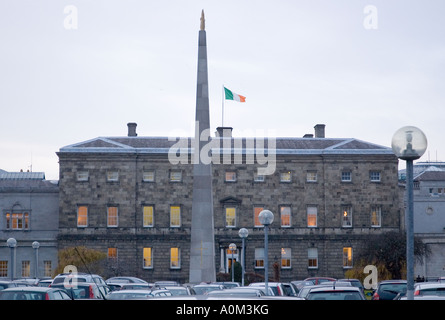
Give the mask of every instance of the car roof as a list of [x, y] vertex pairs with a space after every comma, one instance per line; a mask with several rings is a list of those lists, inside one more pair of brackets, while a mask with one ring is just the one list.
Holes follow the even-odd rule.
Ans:
[[431, 288], [438, 287], [443, 288], [445, 287], [445, 283], [441, 282], [429, 282], [425, 283], [416, 283], [415, 286], [421, 288], [426, 288], [433, 287]]
[[27, 286], [29, 287], [14, 287], [5, 289], [1, 291], [0, 292], [8, 291], [12, 291], [31, 292], [47, 292], [53, 290], [59, 290], [59, 288], [49, 287]]
[[407, 280], [384, 280], [380, 282], [379, 285], [382, 284], [391, 284], [389, 283], [398, 284], [402, 284], [407, 283]]
[[324, 285], [320, 286], [314, 286], [314, 288], [311, 288], [310, 292], [330, 291], [355, 291], [360, 292], [360, 290], [358, 287], [348, 286], [329, 286]]

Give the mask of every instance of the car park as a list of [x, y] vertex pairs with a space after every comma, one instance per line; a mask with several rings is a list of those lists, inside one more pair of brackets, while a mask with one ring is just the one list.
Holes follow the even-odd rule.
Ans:
[[366, 299], [360, 288], [352, 286], [339, 286], [334, 284], [330, 285], [324, 285], [316, 286], [310, 289], [305, 299], [308, 300], [366, 300]]
[[[285, 296], [285, 290], [281, 282], [268, 282], [268, 287], [272, 289], [273, 293], [273, 295], [278, 296]], [[250, 283], [249, 286], [253, 286], [254, 287], [258, 286], [265, 287], [265, 282], [253, 282], [255, 283]]]
[[236, 287], [234, 288], [219, 290], [212, 291], [207, 293], [208, 296], [221, 297], [235, 297], [248, 298], [259, 297], [264, 296], [264, 295], [263, 291], [254, 287]]
[[391, 300], [395, 299], [398, 294], [402, 295], [406, 294], [407, 288], [407, 280], [385, 280], [378, 283], [377, 287], [373, 295], [371, 300]]
[[130, 290], [114, 291], [110, 293], [106, 296], [106, 300], [132, 300], [149, 299], [159, 297], [169, 297], [173, 295], [168, 290], [160, 289], [156, 289], [154, 290]]
[[195, 291], [196, 295], [202, 295], [206, 294], [211, 291], [217, 290], [221, 290], [225, 289], [223, 285], [215, 284], [201, 284], [193, 286], [193, 290]]
[[8, 288], [0, 291], [0, 300], [71, 300], [71, 298], [64, 289], [45, 287], [29, 286], [31, 287], [22, 287]]
[[111, 290], [106, 286], [101, 286], [96, 283], [88, 282], [80, 282], [73, 284], [68, 284], [61, 282], [55, 284], [51, 284], [50, 288], [57, 288], [64, 289], [68, 293], [71, 298], [75, 300], [82, 299], [104, 299]]
[[169, 291], [174, 296], [181, 296], [194, 295], [196, 294], [193, 288], [186, 286], [163, 286], [165, 287], [160, 287], [160, 289], [165, 289]]

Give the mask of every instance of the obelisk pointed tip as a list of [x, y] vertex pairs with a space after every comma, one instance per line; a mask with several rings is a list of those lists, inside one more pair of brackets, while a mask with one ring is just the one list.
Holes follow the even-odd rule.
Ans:
[[200, 30], [205, 30], [205, 23], [204, 10], [202, 9], [201, 17], [200, 20], [201, 22], [200, 26]]

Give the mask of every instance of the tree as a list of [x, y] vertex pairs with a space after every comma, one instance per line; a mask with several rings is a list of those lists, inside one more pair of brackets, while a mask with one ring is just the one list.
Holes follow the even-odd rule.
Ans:
[[55, 269], [55, 274], [63, 273], [65, 268], [70, 265], [75, 267], [77, 270], [77, 272], [82, 272], [98, 274], [102, 274], [104, 271], [104, 266], [106, 255], [104, 252], [97, 250], [87, 248], [83, 246], [77, 247], [72, 247], [61, 250], [59, 250], [58, 255], [58, 266], [56, 270]]

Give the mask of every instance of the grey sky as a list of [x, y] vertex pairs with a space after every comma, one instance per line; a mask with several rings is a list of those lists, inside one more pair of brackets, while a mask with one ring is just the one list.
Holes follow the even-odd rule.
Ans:
[[[359, 0], [281, 0], [273, 1], [243, 0], [207, 1], [89, 0], [34, 0], [30, 1], [14, 0], [0, 2], [0, 101], [2, 122], [0, 128], [0, 168], [9, 171], [27, 170], [44, 171], [48, 179], [58, 179], [57, 151], [61, 147], [100, 136], [123, 136], [127, 134], [126, 122], [138, 122], [138, 136], [189, 136], [193, 133], [196, 87], [197, 45], [201, 10], [205, 9], [207, 34], [211, 119], [211, 127], [221, 126], [222, 85], [247, 97], [247, 103], [225, 102], [224, 125], [234, 127], [234, 136], [257, 134], [300, 137], [311, 132], [316, 123], [326, 123], [326, 136], [334, 138], [355, 138], [390, 147], [392, 135], [402, 126], [413, 125], [423, 130], [428, 138], [428, 150], [420, 160], [445, 160], [445, 147], [442, 130], [445, 120], [444, 104], [445, 38], [445, 1]], [[64, 9], [71, 5], [77, 9], [77, 29], [67, 29], [65, 24], [72, 11], [64, 14]], [[369, 29], [369, 14], [363, 11], [368, 4], [374, 6], [377, 14], [376, 29]]]

